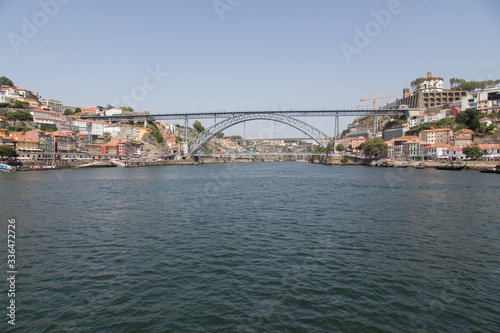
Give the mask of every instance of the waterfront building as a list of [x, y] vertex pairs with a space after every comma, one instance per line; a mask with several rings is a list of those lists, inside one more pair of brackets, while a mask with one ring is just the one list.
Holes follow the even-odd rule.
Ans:
[[394, 141], [392, 140], [386, 142], [387, 146], [387, 150], [386, 157], [390, 159], [394, 158]]
[[18, 132], [13, 132], [8, 135], [12, 138], [12, 141], [16, 150], [21, 157], [26, 157], [26, 155], [24, 154], [36, 152], [42, 151], [39, 148], [38, 144], [38, 140], [36, 140], [30, 137], [27, 137], [24, 133]]
[[101, 151], [101, 145], [99, 144], [88, 144], [88, 154], [91, 155], [100, 155]]
[[8, 136], [2, 136], [4, 137], [0, 137], [0, 145], [1, 145], [14, 148], [14, 145], [13, 138]]
[[448, 144], [440, 143], [434, 143], [424, 148], [424, 157], [427, 159], [442, 159], [444, 156], [444, 151], [449, 148], [452, 148], [452, 146]]
[[500, 158], [500, 144], [479, 144], [478, 146], [483, 152], [483, 157], [485, 157], [489, 159], [494, 158]]
[[409, 141], [418, 141], [419, 138], [416, 136], [404, 136], [394, 139], [393, 158], [396, 159], [403, 159], [404, 157], [403, 148], [403, 144]]
[[54, 153], [56, 149], [55, 148], [55, 138], [47, 133], [37, 129], [29, 131], [28, 130], [25, 134], [26, 137], [29, 137], [37, 141], [38, 141], [38, 147], [40, 152]]
[[464, 147], [452, 147], [444, 150], [443, 155], [443, 157], [451, 161], [460, 160], [462, 160], [466, 158], [466, 156], [462, 151]]
[[452, 130], [447, 128], [442, 128], [444, 129], [435, 129], [425, 130], [419, 133], [419, 137], [421, 141], [431, 144], [436, 143], [443, 143], [450, 144], [452, 140], [453, 136], [453, 132]]
[[51, 134], [55, 139], [55, 148], [56, 146], [55, 152], [58, 153], [67, 153], [65, 154], [72, 153], [76, 153], [76, 142], [75, 137], [68, 133], [63, 134], [59, 133], [53, 133]]
[[423, 159], [424, 155], [424, 146], [425, 148], [424, 142], [423, 142], [416, 140], [412, 140], [410, 141], [404, 142], [402, 146], [403, 152], [403, 159], [419, 160]]

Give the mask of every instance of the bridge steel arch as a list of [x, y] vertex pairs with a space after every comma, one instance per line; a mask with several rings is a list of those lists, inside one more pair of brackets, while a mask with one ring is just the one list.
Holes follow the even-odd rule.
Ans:
[[320, 145], [325, 148], [327, 147], [320, 142], [323, 140], [327, 140], [334, 143], [328, 135], [314, 127], [300, 120], [282, 114], [270, 113], [243, 113], [245, 114], [240, 114], [217, 123], [206, 129], [188, 142], [188, 155], [191, 156], [195, 154], [209, 141], [216, 135], [226, 129], [242, 122], [254, 120], [273, 120], [293, 127], [302, 132], [314, 140]]

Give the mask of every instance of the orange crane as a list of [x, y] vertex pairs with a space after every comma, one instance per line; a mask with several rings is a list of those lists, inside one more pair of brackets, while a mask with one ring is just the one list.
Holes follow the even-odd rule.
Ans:
[[373, 101], [373, 108], [375, 111], [376, 107], [376, 100], [379, 99], [394, 97], [405, 95], [403, 94], [393, 95], [389, 96], [379, 97], [375, 97], [376, 95], [376, 93], [374, 93], [374, 97], [373, 98], [365, 99], [360, 99], [360, 101]]

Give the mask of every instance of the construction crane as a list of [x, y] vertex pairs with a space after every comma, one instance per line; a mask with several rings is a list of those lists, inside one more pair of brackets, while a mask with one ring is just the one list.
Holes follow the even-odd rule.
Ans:
[[[373, 98], [365, 99], [360, 99], [360, 101], [373, 101], [373, 108], [375, 111], [376, 107], [376, 100], [378, 99], [382, 99], [387, 98], [401, 96], [405, 94], [391, 95], [392, 96], [376, 97], [376, 93], [374, 93], [374, 97]], [[409, 94], [411, 94], [410, 92]]]

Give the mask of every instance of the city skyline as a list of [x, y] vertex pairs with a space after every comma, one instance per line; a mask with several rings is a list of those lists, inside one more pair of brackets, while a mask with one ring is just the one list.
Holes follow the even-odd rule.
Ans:
[[[13, 1], [0, 1], [0, 14], [2, 75], [9, 77], [20, 87], [37, 91], [45, 98], [61, 100], [65, 105], [89, 107], [95, 105], [133, 106], [136, 111], [146, 110], [155, 113], [252, 110], [333, 109], [371, 107], [371, 102], [358, 102], [363, 98], [401, 94], [414, 78], [425, 76], [428, 71], [445, 79], [445, 88], [449, 88], [449, 78], [456, 77], [471, 80], [498, 79], [500, 72], [494, 61], [500, 50], [500, 38], [492, 33], [499, 30], [500, 24], [494, 14], [499, 12], [500, 3], [493, 1], [477, 1], [473, 6], [468, 1], [385, 1], [346, 3], [317, 2], [312, 6], [304, 1], [272, 2], [235, 0], [175, 2], [152, 2], [151, 6], [129, 1], [88, 2], [47, 0], [28, 2], [21, 7]], [[333, 121], [311, 120], [311, 124], [333, 136]], [[249, 136], [259, 136], [258, 125], [249, 125], [246, 129]], [[279, 127], [279, 136], [296, 134], [286, 128]], [[341, 119], [342, 130], [353, 119]], [[386, 104], [386, 99], [379, 99], [377, 105]], [[236, 126], [233, 133], [242, 131]]]

